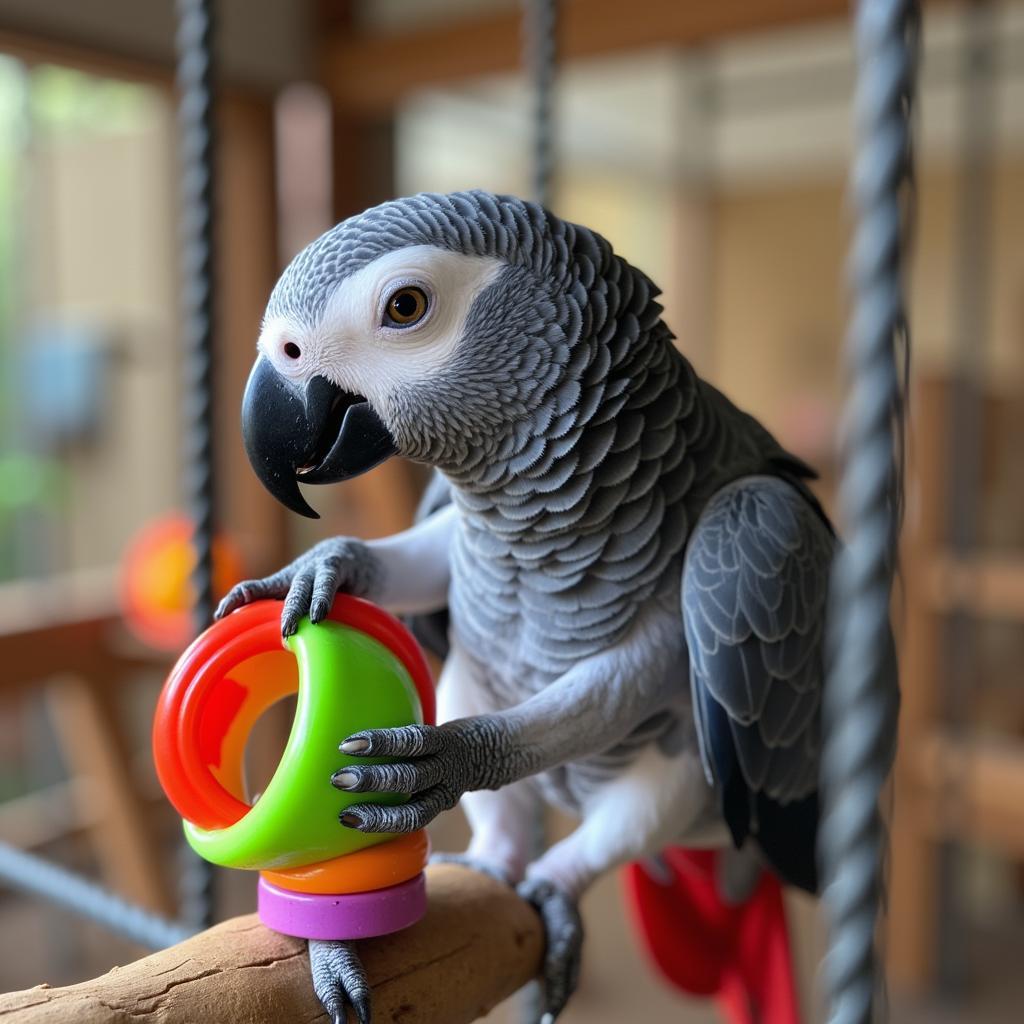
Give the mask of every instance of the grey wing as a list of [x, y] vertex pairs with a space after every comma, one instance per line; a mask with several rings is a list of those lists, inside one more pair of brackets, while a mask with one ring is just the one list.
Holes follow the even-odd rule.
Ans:
[[[817, 788], [820, 742], [820, 702], [824, 671], [823, 642], [829, 572], [835, 545], [835, 536], [820, 510], [798, 488], [780, 477], [760, 476], [738, 479], [714, 494], [700, 516], [689, 541], [683, 570], [682, 605], [694, 708], [705, 769], [721, 792], [724, 814], [737, 845], [753, 832], [782, 876], [812, 889], [813, 839], [817, 826]], [[780, 863], [799, 851], [801, 865]], [[812, 849], [789, 849], [802, 843]]]

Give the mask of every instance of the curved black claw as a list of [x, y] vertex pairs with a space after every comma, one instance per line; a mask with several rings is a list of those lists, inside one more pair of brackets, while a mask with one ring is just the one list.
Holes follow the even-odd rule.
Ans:
[[490, 877], [502, 884], [508, 886], [512, 886], [512, 879], [500, 868], [462, 853], [437, 852], [430, 855], [429, 864], [456, 864]]
[[360, 1024], [371, 1024], [371, 993], [366, 974], [352, 942], [310, 940], [308, 944], [313, 987], [324, 1008], [334, 1024], [346, 1024], [346, 1007], [351, 1004]]
[[517, 893], [537, 910], [542, 920], [546, 938], [546, 947], [543, 971], [544, 1005], [545, 1011], [539, 1024], [553, 1024], [564, 1008], [577, 986], [579, 978], [583, 933], [582, 921], [575, 901], [551, 883], [540, 879], [526, 879], [517, 888]]

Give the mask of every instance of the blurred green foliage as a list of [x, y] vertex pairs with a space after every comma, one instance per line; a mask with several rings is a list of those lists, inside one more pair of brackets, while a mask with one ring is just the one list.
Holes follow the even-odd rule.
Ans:
[[65, 470], [59, 459], [36, 455], [19, 428], [19, 397], [17, 386], [16, 346], [24, 341], [24, 324], [38, 312], [59, 320], [60, 310], [25, 309], [24, 253], [37, 227], [28, 221], [32, 204], [26, 201], [33, 186], [32, 146], [87, 135], [135, 132], [152, 117], [153, 91], [140, 85], [97, 77], [57, 66], [40, 66], [30, 69], [17, 60], [0, 54], [0, 580], [31, 570], [34, 560], [25, 548], [29, 537], [33, 547], [39, 543], [40, 513], [47, 519], [69, 515]]
[[70, 69], [54, 66], [42, 66], [33, 70], [30, 77], [29, 110], [34, 131], [85, 132], [92, 134], [133, 132], [152, 118], [153, 90], [127, 82], [100, 78]]

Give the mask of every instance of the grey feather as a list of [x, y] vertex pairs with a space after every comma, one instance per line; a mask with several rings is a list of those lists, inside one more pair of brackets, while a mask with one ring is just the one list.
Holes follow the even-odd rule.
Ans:
[[[695, 707], [706, 708], [708, 696], [728, 714], [736, 756], [748, 787], [784, 803], [809, 795], [817, 785], [820, 697], [824, 669], [822, 640], [829, 571], [835, 540], [820, 512], [793, 485], [778, 477], [753, 477], [732, 482], [712, 497], [694, 528], [684, 564], [682, 605]], [[715, 775], [708, 753], [714, 744], [707, 714], [699, 717], [706, 768]]]

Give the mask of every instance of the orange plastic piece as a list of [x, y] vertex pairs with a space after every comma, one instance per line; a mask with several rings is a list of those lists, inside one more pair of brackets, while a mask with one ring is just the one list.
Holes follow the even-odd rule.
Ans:
[[290, 891], [315, 894], [344, 894], [370, 891], [395, 885], [414, 877], [422, 870], [429, 854], [429, 841], [425, 829], [393, 839], [384, 845], [370, 847], [329, 860], [290, 869], [261, 872], [261, 876], [269, 883]]
[[[191, 542], [193, 526], [190, 520], [180, 515], [171, 515], [150, 523], [131, 539], [122, 557], [120, 585], [122, 613], [129, 628], [143, 642], [160, 650], [177, 651], [187, 644], [194, 634], [191, 618], [191, 595], [190, 576], [195, 563]], [[218, 598], [226, 594], [233, 582], [245, 576], [242, 557], [234, 543], [224, 536], [217, 536], [213, 548], [214, 594]]]

